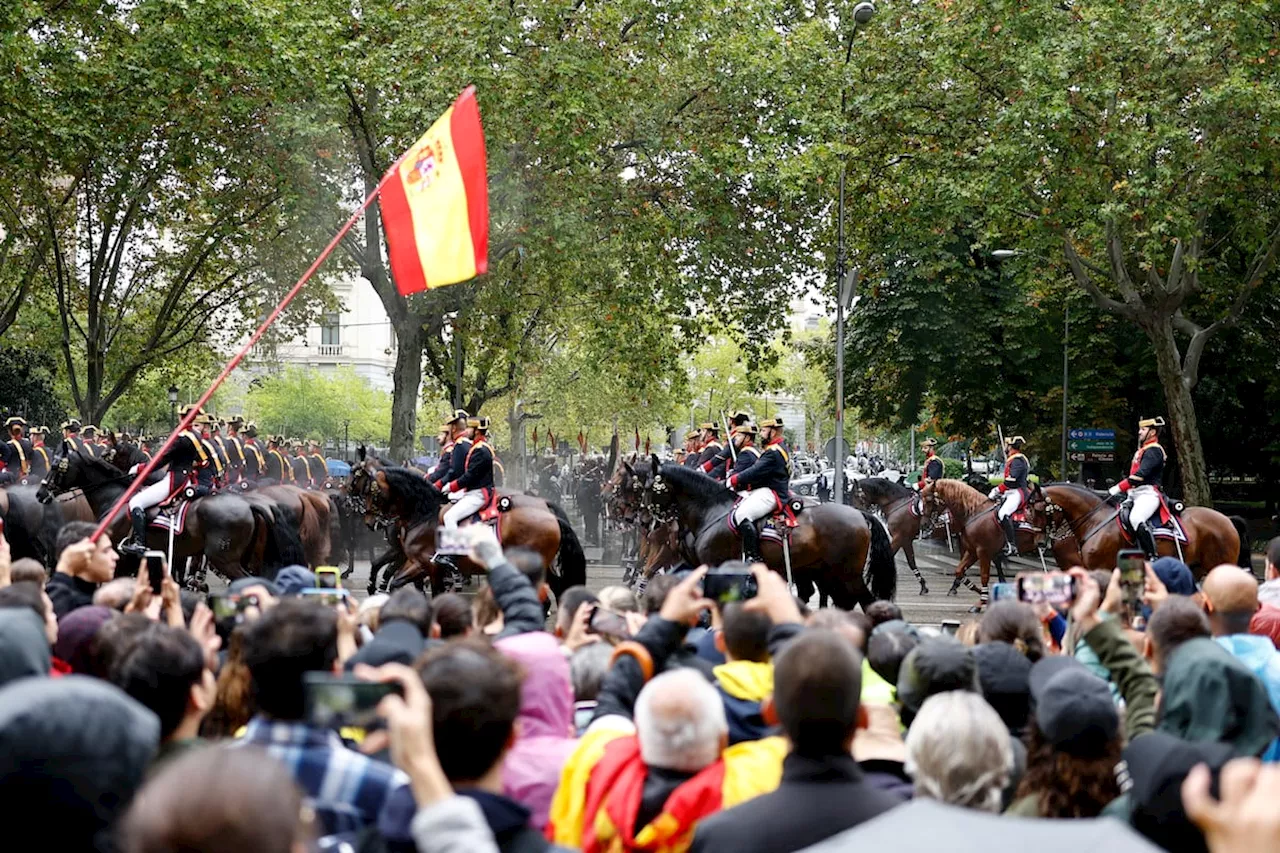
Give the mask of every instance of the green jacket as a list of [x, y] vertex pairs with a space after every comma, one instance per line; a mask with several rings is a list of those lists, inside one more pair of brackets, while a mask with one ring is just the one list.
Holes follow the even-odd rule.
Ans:
[[1128, 741], [1154, 730], [1156, 719], [1156, 700], [1159, 684], [1139, 651], [1129, 640], [1118, 620], [1103, 620], [1082, 638], [1111, 675], [1111, 681], [1118, 689], [1126, 704], [1125, 733]]

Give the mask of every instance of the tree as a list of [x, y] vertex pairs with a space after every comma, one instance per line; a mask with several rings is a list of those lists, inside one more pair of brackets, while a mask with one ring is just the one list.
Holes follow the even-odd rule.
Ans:
[[927, 237], [960, 226], [973, 226], [977, 251], [1006, 246], [1056, 258], [1096, 306], [1142, 332], [1168, 408], [1186, 496], [1193, 503], [1209, 503], [1210, 493], [1193, 397], [1206, 349], [1219, 333], [1239, 323], [1280, 252], [1280, 135], [1274, 117], [1280, 109], [1280, 79], [1274, 54], [1277, 10], [1250, 5], [1120, 4], [1098, 0], [1067, 4], [1036, 0], [1015, 7], [993, 0], [961, 4], [943, 2], [894, 6], [871, 28], [849, 71], [859, 83], [851, 105], [851, 146], [866, 156], [852, 160], [855, 187], [869, 214], [855, 225], [859, 244], [869, 250], [888, 227]]
[[246, 417], [256, 421], [262, 434], [283, 434], [289, 437], [312, 438], [333, 438], [343, 435], [346, 421], [351, 437], [383, 443], [390, 433], [390, 401], [386, 393], [373, 389], [350, 368], [341, 368], [332, 373], [323, 373], [303, 367], [287, 367], [278, 374], [260, 378], [251, 383], [246, 403]]

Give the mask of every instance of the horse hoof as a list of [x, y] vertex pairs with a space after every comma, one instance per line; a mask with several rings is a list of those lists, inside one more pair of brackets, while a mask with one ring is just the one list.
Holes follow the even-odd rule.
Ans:
[[952, 587], [947, 594], [949, 596], [958, 596], [958, 590], [956, 587]]
[[926, 584], [922, 580], [920, 587], [919, 595], [923, 596], [928, 594], [929, 590]]
[[968, 612], [971, 614], [978, 614], [984, 612], [984, 605], [980, 603], [976, 604], [969, 608]]

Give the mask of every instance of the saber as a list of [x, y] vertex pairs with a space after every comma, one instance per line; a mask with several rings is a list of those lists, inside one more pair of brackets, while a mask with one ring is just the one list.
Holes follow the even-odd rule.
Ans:
[[733, 437], [732, 433], [729, 429], [729, 423], [725, 411], [721, 409], [722, 425], [726, 432], [727, 439], [732, 459], [736, 465], [736, 450], [733, 444]]
[[95, 541], [101, 537], [174, 443], [178, 435], [189, 428], [197, 414], [226, 379], [300, 291], [378, 196], [383, 187], [396, 172], [404, 155], [387, 170], [384, 176], [280, 302], [230, 361], [183, 418], [163, 444], [139, 472], [134, 480], [102, 519], [90, 538]]

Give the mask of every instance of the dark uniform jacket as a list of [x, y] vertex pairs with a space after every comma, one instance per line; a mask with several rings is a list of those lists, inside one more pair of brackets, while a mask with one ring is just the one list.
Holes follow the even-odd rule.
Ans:
[[682, 463], [683, 466], [688, 468], [695, 469], [700, 467], [699, 461], [701, 456], [701, 452], [687, 452], [685, 458]]
[[698, 457], [698, 467], [702, 468], [704, 466], [722, 452], [727, 453], [719, 440], [711, 439], [702, 449]]
[[774, 491], [780, 502], [785, 502], [789, 497], [790, 458], [784, 442], [780, 439], [761, 449], [759, 458], [744, 471], [731, 475], [729, 482], [732, 488], [739, 490], [746, 488], [768, 488]]
[[262, 449], [254, 438], [248, 438], [243, 443], [242, 449], [244, 460], [243, 476], [249, 479], [256, 479], [263, 476], [266, 469], [266, 460]]
[[[751, 445], [744, 445], [743, 449], [736, 451], [736, 457], [727, 442], [714, 457], [701, 466], [701, 470], [718, 480], [724, 480], [729, 473], [737, 473], [749, 467], [759, 455], [759, 450]], [[744, 464], [743, 455], [749, 448], [754, 454], [749, 454]]]
[[43, 477], [50, 471], [51, 455], [50, 450], [42, 443], [38, 445], [33, 444], [31, 459], [30, 477], [33, 479], [39, 477]]
[[278, 449], [268, 449], [265, 454], [265, 477], [276, 480], [282, 483], [288, 483], [293, 481], [292, 469], [283, 452]]
[[307, 488], [311, 486], [310, 469], [306, 459], [303, 457], [294, 456], [287, 459], [292, 472], [292, 478], [299, 487]]
[[1029, 488], [1027, 479], [1029, 472], [1029, 464], [1026, 458], [1022, 453], [1015, 451], [1007, 457], [1004, 473], [1004, 481], [1000, 489], [1001, 493], [1012, 488], [1025, 491]]
[[1129, 488], [1148, 486], [1162, 487], [1162, 480], [1165, 461], [1165, 453], [1162, 446], [1155, 442], [1151, 442], [1138, 449], [1134, 455], [1129, 473], [1126, 479]]
[[181, 431], [177, 438], [157, 463], [157, 467], [167, 465], [172, 473], [185, 476], [200, 468], [207, 468], [211, 464], [208, 450], [205, 444], [196, 434], [189, 430]]
[[[455, 469], [462, 472], [450, 485], [451, 491], [462, 491], [478, 489], [492, 489], [494, 485], [494, 474], [492, 449], [486, 441], [481, 440], [466, 444], [467, 450], [461, 461], [461, 466], [455, 464]], [[464, 443], [459, 442], [459, 447]]]
[[442, 446], [438, 462], [429, 473], [427, 479], [438, 486], [449, 481], [450, 477], [452, 458], [455, 442], [450, 441]]
[[34, 451], [31, 441], [26, 438], [11, 438], [0, 444], [0, 459], [4, 464], [4, 470], [13, 476], [14, 482], [26, 476], [30, 477], [34, 472], [32, 458]]
[[322, 487], [328, 477], [328, 470], [327, 463], [322, 455], [317, 452], [307, 456], [307, 462], [311, 480], [318, 487]]
[[230, 470], [234, 474], [243, 476], [246, 466], [246, 453], [243, 440], [236, 436], [230, 435], [224, 438], [224, 448]]
[[944, 475], [944, 464], [941, 458], [936, 456], [931, 456], [926, 459], [922, 473], [922, 478], [927, 480], [936, 481], [942, 479]]

